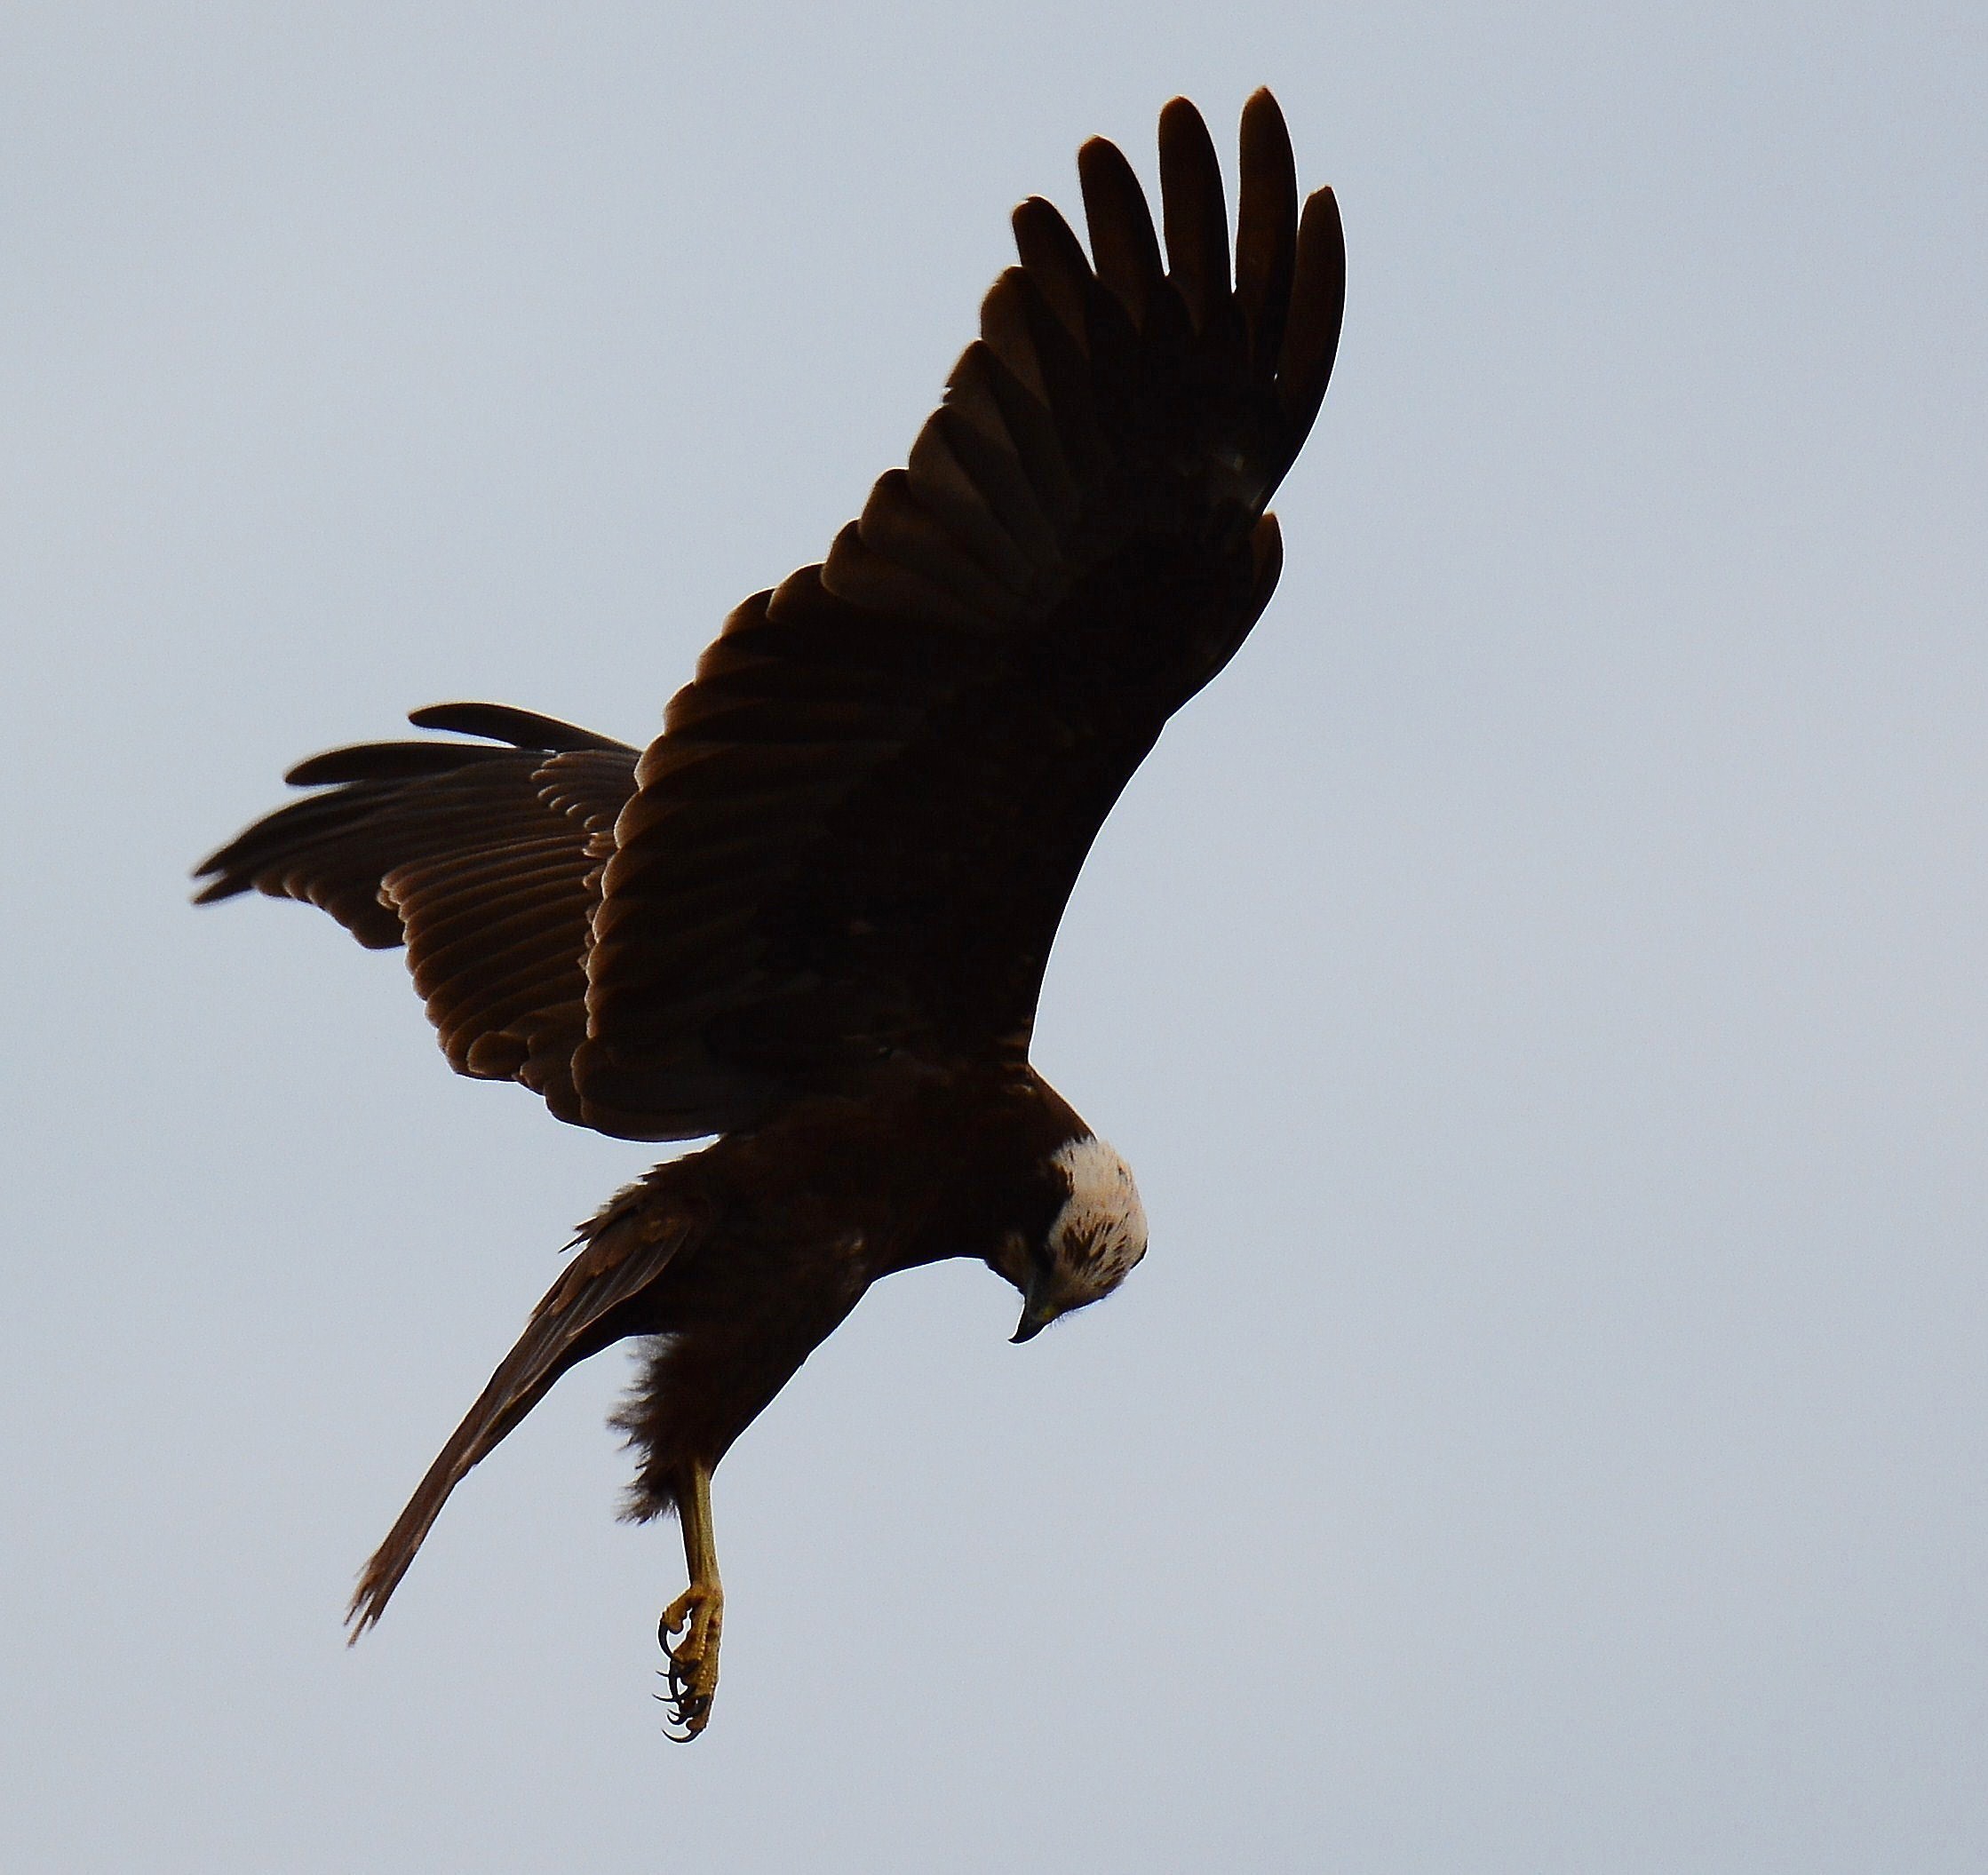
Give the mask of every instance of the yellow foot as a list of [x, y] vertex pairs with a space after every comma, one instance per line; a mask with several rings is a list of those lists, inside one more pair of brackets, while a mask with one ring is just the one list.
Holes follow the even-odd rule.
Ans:
[[[658, 1640], [670, 1662], [664, 1675], [670, 1690], [663, 1696], [667, 1708], [666, 1724], [671, 1736], [686, 1743], [698, 1736], [708, 1722], [717, 1682], [723, 1605], [722, 1591], [715, 1585], [694, 1584], [665, 1609], [659, 1621]], [[672, 1638], [683, 1630], [681, 1640]]]

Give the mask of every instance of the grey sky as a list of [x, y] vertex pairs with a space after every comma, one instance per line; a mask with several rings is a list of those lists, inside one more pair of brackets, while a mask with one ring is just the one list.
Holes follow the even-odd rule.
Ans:
[[[1988, 37], [1977, 7], [1106, 5], [985, 8], [14, 6], [0, 28], [0, 695], [16, 794], [4, 858], [11, 1304], [0, 1319], [7, 1859], [20, 1868], [225, 1871], [898, 1869], [1975, 1871], [1988, 1864], [1988, 1164], [1984, 282]], [[442, 697], [496, 697], [642, 739], [732, 603], [820, 553], [933, 403], [1030, 190], [1074, 206], [1076, 143], [1111, 133], [1148, 178], [1159, 105], [1193, 95], [1229, 160], [1241, 100], [1268, 81], [1287, 110], [1304, 183], [1340, 188], [1352, 274], [1338, 380], [1280, 500], [1288, 571], [1246, 651], [1172, 728], [1103, 835], [1051, 966], [1038, 1060], [1139, 1170], [1155, 1247], [1121, 1297], [1020, 1350], [1005, 1287], [965, 1265], [885, 1284], [739, 1445], [717, 1481], [730, 1618], [716, 1723], [688, 1752], [659, 1738], [652, 1626], [682, 1567], [673, 1532], [616, 1525], [615, 1356], [573, 1378], [457, 1496], [378, 1633], [347, 1654], [338, 1621], [353, 1575], [553, 1273], [567, 1230], [648, 1155], [553, 1124], [529, 1097], [449, 1075], [399, 965], [292, 907], [186, 908], [187, 866], [276, 798], [286, 764]]]

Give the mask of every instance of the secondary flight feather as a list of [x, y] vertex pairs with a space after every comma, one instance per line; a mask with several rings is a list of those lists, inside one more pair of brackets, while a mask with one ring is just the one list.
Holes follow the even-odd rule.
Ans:
[[360, 744], [310, 759], [286, 777], [314, 793], [261, 819], [200, 866], [203, 903], [253, 890], [320, 905], [370, 948], [400, 946], [452, 1067], [529, 1087], [559, 1118], [632, 1140], [718, 1141], [659, 1167], [609, 1203], [363, 1574], [352, 1609], [356, 1634], [378, 1617], [452, 1488], [575, 1363], [625, 1338], [645, 1342], [644, 1372], [620, 1418], [641, 1456], [631, 1514], [680, 1515], [691, 1585], [662, 1618], [673, 1722], [695, 1736], [712, 1711], [723, 1605], [711, 1526], [710, 1475], [731, 1443], [879, 1276], [950, 1256], [980, 1258], [1022, 1292], [1020, 1339], [1114, 1289], [1145, 1252], [1147, 1225], [1129, 1170], [1028, 1064], [1036, 1003], [1058, 922], [1098, 829], [1165, 724], [1235, 653], [1275, 591], [1283, 549], [1268, 503], [1312, 427], [1332, 367], [1343, 302], [1343, 242], [1330, 190], [1300, 203], [1283, 115], [1264, 91], [1243, 112], [1234, 255], [1216, 151], [1197, 110], [1175, 99], [1158, 124], [1165, 257], [1141, 188], [1119, 149], [1095, 139], [1078, 153], [1090, 253], [1049, 203], [1031, 197], [1013, 218], [1019, 261], [997, 280], [939, 407], [825, 557], [736, 608], [645, 750], [520, 709], [462, 702], [413, 712], [414, 726], [458, 737]]

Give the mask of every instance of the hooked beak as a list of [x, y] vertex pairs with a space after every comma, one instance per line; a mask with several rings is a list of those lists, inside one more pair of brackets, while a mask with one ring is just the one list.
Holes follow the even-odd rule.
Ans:
[[1024, 1307], [1016, 1331], [1011, 1338], [1011, 1344], [1021, 1344], [1031, 1339], [1058, 1316], [1059, 1311], [1047, 1294], [1048, 1285], [1040, 1273], [1032, 1277], [1024, 1293]]

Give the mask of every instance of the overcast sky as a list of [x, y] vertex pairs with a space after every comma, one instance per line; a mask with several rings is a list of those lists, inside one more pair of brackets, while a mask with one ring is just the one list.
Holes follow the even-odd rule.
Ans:
[[[0, 27], [0, 695], [12, 784], [1, 894], [12, 1275], [0, 1322], [0, 1751], [12, 1867], [165, 1871], [1152, 1870], [1968, 1871], [1988, 1867], [1988, 767], [1984, 324], [1988, 34], [1977, 5], [1100, 5], [92, 6], [13, 4]], [[1154, 1247], [1121, 1296], [1020, 1349], [1007, 1288], [975, 1265], [918, 1272], [876, 1291], [733, 1452], [715, 1491], [729, 1616], [715, 1723], [688, 1752], [661, 1739], [653, 1623], [682, 1581], [675, 1532], [616, 1524], [617, 1354], [573, 1377], [457, 1496], [380, 1629], [348, 1654], [338, 1620], [354, 1574], [548, 1283], [570, 1226], [652, 1155], [555, 1124], [529, 1096], [449, 1074], [401, 968], [299, 907], [187, 908], [187, 867], [279, 796], [288, 763], [458, 695], [516, 702], [640, 742], [731, 604], [819, 554], [934, 403], [1030, 191], [1075, 205], [1077, 143], [1110, 133], [1149, 179], [1159, 106], [1191, 94], [1230, 163], [1241, 101], [1268, 81], [1287, 109], [1304, 186], [1338, 186], [1351, 256], [1345, 346], [1320, 425], [1277, 501], [1289, 556], [1281, 593], [1241, 656], [1173, 726], [1103, 833], [1050, 966], [1038, 1063], [1139, 1170]]]

